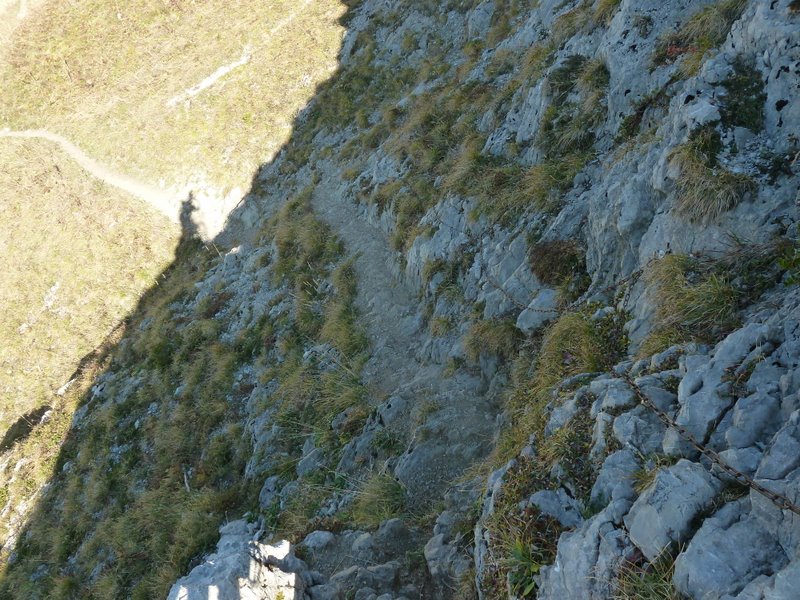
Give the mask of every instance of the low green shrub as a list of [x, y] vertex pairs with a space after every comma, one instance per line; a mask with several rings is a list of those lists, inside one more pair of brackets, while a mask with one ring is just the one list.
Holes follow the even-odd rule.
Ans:
[[762, 131], [764, 124], [764, 107], [766, 100], [766, 95], [763, 82], [753, 60], [749, 61], [740, 56], [733, 62], [733, 73], [722, 84], [726, 90], [726, 95], [721, 104], [721, 111], [722, 123], [727, 127], [745, 127], [755, 132]]
[[585, 253], [574, 240], [554, 240], [546, 242], [537, 243], [530, 247], [528, 258], [532, 271], [540, 282], [551, 287], [570, 286], [574, 284], [585, 290], [588, 276], [586, 271]]

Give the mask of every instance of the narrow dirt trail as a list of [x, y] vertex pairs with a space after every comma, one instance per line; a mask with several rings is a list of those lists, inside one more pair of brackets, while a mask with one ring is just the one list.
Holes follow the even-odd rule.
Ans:
[[105, 183], [121, 190], [145, 202], [163, 214], [172, 222], [179, 223], [182, 198], [176, 197], [173, 193], [137, 180], [126, 175], [116, 172], [98, 161], [90, 157], [77, 146], [64, 137], [46, 130], [26, 130], [20, 131], [0, 130], [0, 138], [35, 139], [45, 140], [57, 145], [71, 158], [90, 174]]
[[405, 282], [394, 277], [391, 266], [396, 254], [388, 247], [383, 233], [355, 214], [357, 207], [335, 193], [329, 193], [330, 187], [325, 185], [316, 186], [313, 204], [318, 215], [333, 228], [344, 241], [348, 252], [356, 255], [355, 266], [358, 277], [358, 289], [357, 304], [365, 322], [372, 345], [372, 357], [367, 367], [367, 374], [384, 392], [389, 393], [405, 383], [438, 375], [441, 369], [440, 365], [422, 365], [414, 355], [422, 336], [421, 325], [416, 313], [417, 303], [415, 293]]
[[354, 254], [358, 293], [356, 303], [371, 343], [371, 356], [362, 374], [367, 385], [379, 394], [376, 400], [400, 398], [401, 413], [394, 420], [400, 431], [413, 432], [409, 447], [399, 460], [395, 472], [414, 498], [436, 497], [451, 485], [470, 464], [489, 450], [497, 408], [487, 387], [478, 375], [464, 370], [448, 375], [444, 365], [427, 358], [422, 346], [428, 337], [427, 326], [420, 313], [420, 302], [416, 291], [401, 277], [397, 277], [393, 265], [397, 258], [384, 232], [358, 215], [358, 207], [342, 194], [335, 175], [316, 186], [312, 202], [316, 214], [331, 226], [344, 243], [349, 254]]

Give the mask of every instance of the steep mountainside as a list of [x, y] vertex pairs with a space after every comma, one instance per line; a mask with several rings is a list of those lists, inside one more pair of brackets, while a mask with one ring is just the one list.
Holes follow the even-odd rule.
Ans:
[[213, 244], [199, 241], [188, 220], [174, 260], [110, 342], [87, 359], [71, 401], [78, 405], [50, 480], [3, 547], [2, 598], [267, 598], [379, 600], [425, 598], [659, 599], [796, 600], [800, 584], [800, 253], [797, 224], [800, 199], [800, 4], [795, 0], [509, 0], [467, 1], [353, 0], [345, 3], [339, 66], [294, 120], [291, 138], [260, 170]]

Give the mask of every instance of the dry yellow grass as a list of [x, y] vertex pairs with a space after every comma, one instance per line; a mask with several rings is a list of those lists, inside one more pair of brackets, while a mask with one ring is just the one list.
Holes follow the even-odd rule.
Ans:
[[[121, 3], [102, 0], [81, 0], [73, 2], [48, 1], [17, 28], [6, 64], [0, 66], [0, 128], [46, 128], [69, 137], [91, 155], [122, 172], [153, 182], [163, 179], [168, 185], [202, 177], [217, 187], [247, 186], [255, 167], [269, 159], [290, 136], [293, 119], [314, 94], [317, 85], [334, 71], [344, 29], [338, 22], [346, 7], [336, 0], [204, 2], [137, 0]], [[250, 58], [186, 102], [169, 103], [225, 66], [239, 61], [246, 53]]]

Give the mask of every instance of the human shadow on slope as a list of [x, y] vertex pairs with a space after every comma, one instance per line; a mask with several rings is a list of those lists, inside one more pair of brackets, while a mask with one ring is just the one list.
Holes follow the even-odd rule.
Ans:
[[[205, 305], [196, 296], [208, 271], [224, 260], [222, 249], [249, 238], [261, 219], [287, 198], [270, 198], [264, 183], [265, 174], [278, 174], [278, 166], [303, 154], [297, 149], [309, 143], [316, 99], [341, 82], [343, 69], [340, 56], [340, 69], [315, 90], [314, 97], [295, 120], [292, 135], [273, 162], [262, 165], [253, 177], [251, 187], [221, 233], [210, 246], [199, 239], [193, 218], [194, 202], [189, 196], [181, 209], [181, 236], [171, 263], [141, 297], [135, 309], [104, 342], [80, 361], [72, 389], [75, 412], [48, 480], [25, 519], [13, 548], [2, 549], [4, 567], [0, 581], [0, 598], [162, 598], [176, 580], [198, 565], [219, 540], [218, 527], [254, 508], [260, 483], [245, 480], [244, 467], [250, 446], [241, 429], [244, 390], [235, 390], [231, 372], [245, 360], [236, 347], [219, 341], [213, 313], [227, 302], [226, 290], [212, 290]], [[357, 0], [343, 0], [348, 9], [341, 19], [348, 37], [356, 34], [347, 27]], [[211, 590], [180, 597], [186, 600], [209, 600], [216, 593]], [[230, 429], [224, 443], [216, 443]], [[254, 226], [246, 225], [252, 213]]]

